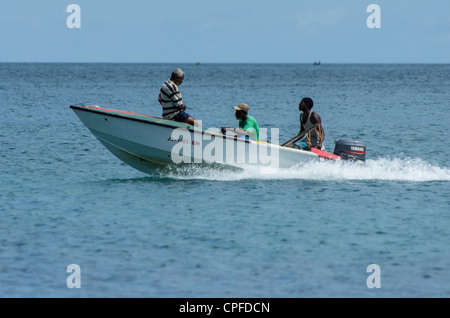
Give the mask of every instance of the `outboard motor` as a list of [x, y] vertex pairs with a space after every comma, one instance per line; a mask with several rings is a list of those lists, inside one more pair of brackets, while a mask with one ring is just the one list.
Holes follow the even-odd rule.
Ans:
[[355, 161], [356, 160], [365, 161], [366, 157], [366, 147], [364, 143], [358, 141], [352, 140], [339, 140], [335, 141], [335, 145], [334, 154], [339, 156], [345, 160], [351, 160]]

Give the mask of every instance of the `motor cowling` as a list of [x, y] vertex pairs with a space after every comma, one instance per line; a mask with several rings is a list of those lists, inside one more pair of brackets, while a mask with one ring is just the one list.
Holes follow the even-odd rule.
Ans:
[[333, 153], [339, 156], [345, 160], [351, 160], [356, 161], [354, 160], [366, 161], [366, 148], [365, 144], [359, 141], [353, 140], [339, 140], [335, 142], [335, 148]]

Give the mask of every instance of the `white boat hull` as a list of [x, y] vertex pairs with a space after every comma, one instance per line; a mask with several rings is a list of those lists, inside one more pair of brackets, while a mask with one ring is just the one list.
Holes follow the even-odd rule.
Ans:
[[113, 110], [90, 106], [70, 106], [84, 124], [103, 145], [117, 157], [131, 166], [146, 173], [151, 173], [157, 166], [171, 164], [214, 164], [241, 167], [247, 165], [260, 165], [276, 167], [290, 167], [301, 163], [319, 159], [318, 155], [312, 152], [289, 148], [267, 143], [247, 140], [203, 130], [199, 127], [193, 127], [186, 124], [150, 116]]

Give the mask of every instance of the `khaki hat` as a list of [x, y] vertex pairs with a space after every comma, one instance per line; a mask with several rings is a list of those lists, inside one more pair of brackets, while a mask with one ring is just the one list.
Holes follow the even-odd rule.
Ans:
[[249, 108], [248, 104], [244, 103], [240, 103], [240, 104], [232, 108], [236, 110], [241, 110], [246, 112], [247, 113], [249, 109]]

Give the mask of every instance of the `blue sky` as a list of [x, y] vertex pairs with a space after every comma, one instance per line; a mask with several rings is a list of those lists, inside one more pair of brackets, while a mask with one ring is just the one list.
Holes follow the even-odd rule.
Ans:
[[[172, 0], [168, 1], [140, 0], [16, 0], [1, 2], [0, 7], [0, 62], [152, 62], [255, 63], [311, 63], [317, 60], [327, 63], [450, 63], [450, 0], [407, 1], [401, 0], [318, 0], [314, 1], [292, 0], [225, 0]], [[65, 9], [73, 3], [81, 7], [81, 29], [69, 29], [65, 23], [69, 14]], [[368, 29], [366, 22], [369, 15], [366, 11], [367, 5], [378, 4], [381, 9], [381, 29]]]

